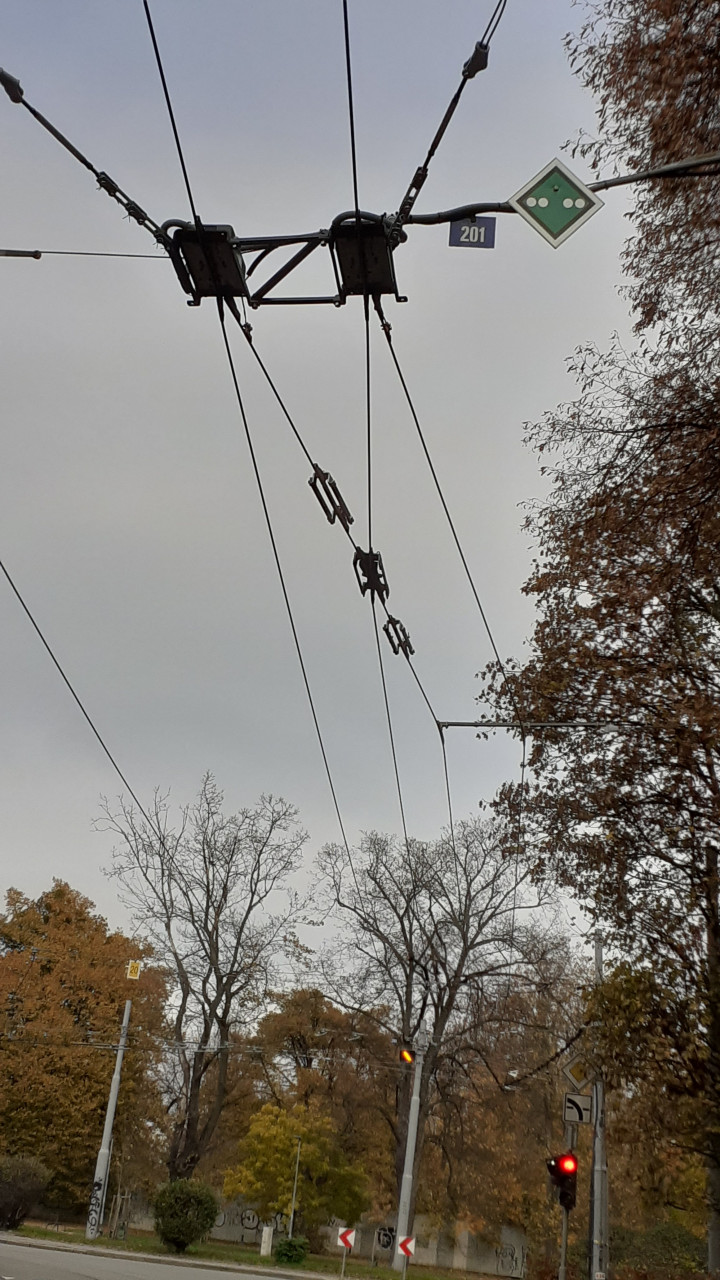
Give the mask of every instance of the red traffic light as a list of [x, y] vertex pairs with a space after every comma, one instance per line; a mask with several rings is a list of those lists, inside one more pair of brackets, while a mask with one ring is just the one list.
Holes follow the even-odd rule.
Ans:
[[565, 1152], [556, 1156], [551, 1157], [546, 1163], [552, 1182], [557, 1189], [559, 1202], [564, 1209], [569, 1211], [574, 1208], [576, 1201], [576, 1189], [578, 1166], [578, 1160], [574, 1152]]

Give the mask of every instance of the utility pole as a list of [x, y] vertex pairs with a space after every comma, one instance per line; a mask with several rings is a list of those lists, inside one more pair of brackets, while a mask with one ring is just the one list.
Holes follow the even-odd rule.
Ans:
[[297, 1191], [299, 1171], [299, 1165], [302, 1139], [298, 1136], [297, 1141], [297, 1148], [293, 1188], [290, 1219], [289, 1223], [288, 1238], [292, 1240], [296, 1205]]
[[568, 1210], [563, 1207], [562, 1212], [561, 1240], [560, 1259], [558, 1271], [558, 1280], [566, 1280], [566, 1267], [568, 1236], [569, 1216]]
[[[594, 1102], [594, 1132], [591, 1209], [591, 1239], [589, 1280], [606, 1280], [609, 1259], [608, 1242], [608, 1176], [605, 1139], [605, 1108], [604, 1085], [602, 1076], [598, 1075], [593, 1086]], [[603, 978], [603, 939], [601, 931], [595, 933], [595, 986], [601, 985]]]
[[395, 1255], [393, 1261], [394, 1270], [403, 1271], [407, 1264], [407, 1257], [399, 1252], [399, 1242], [409, 1234], [409, 1219], [413, 1188], [413, 1176], [420, 1105], [420, 1092], [424, 1059], [429, 1043], [427, 1031], [423, 1022], [420, 1027], [414, 1045], [415, 1055], [413, 1085], [409, 1114], [404, 1167], [398, 1211]]
[[119, 1090], [122, 1064], [127, 1038], [132, 1002], [128, 999], [125, 1004], [125, 1009], [111, 1085], [101, 1144], [97, 1159], [86, 1227], [86, 1239], [93, 1240], [100, 1234], [102, 1215], [107, 1187], [112, 1141], [112, 1131]]

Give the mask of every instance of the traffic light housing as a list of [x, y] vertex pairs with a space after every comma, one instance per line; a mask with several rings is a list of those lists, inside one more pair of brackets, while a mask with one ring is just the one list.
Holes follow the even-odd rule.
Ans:
[[552, 1183], [558, 1190], [558, 1199], [561, 1206], [567, 1211], [573, 1210], [576, 1203], [576, 1191], [578, 1164], [577, 1158], [573, 1152], [566, 1152], [547, 1159], [547, 1166]]

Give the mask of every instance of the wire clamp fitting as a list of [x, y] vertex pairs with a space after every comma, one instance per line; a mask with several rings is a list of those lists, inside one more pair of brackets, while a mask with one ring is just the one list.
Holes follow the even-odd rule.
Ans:
[[476, 44], [472, 54], [463, 66], [462, 73], [463, 80], [473, 79], [477, 73], [487, 68], [489, 55], [489, 44], [479, 41]]
[[411, 643], [408, 631], [400, 620], [389, 615], [387, 620], [383, 627], [383, 631], [387, 637], [394, 654], [398, 655], [401, 651], [407, 659], [414, 654], [415, 650]]
[[354, 520], [331, 474], [322, 470], [315, 462], [314, 472], [308, 483], [319, 502], [330, 524], [334, 523], [336, 518], [347, 533]]
[[372, 599], [377, 595], [382, 603], [389, 597], [389, 587], [385, 575], [382, 559], [380, 552], [364, 551], [358, 546], [355, 552], [353, 563], [358, 584], [363, 596], [369, 591]]

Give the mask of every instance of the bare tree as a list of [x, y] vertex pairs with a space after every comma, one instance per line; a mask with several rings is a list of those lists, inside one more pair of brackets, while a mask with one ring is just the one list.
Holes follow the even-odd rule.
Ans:
[[[455, 1052], [474, 1044], [478, 1054], [477, 1010], [492, 1007], [497, 1021], [512, 984], [535, 982], [538, 960], [547, 948], [547, 938], [529, 921], [528, 910], [546, 901], [543, 887], [531, 882], [530, 871], [516, 852], [508, 854], [507, 833], [494, 820], [480, 819], [458, 823], [454, 831], [429, 844], [375, 834], [368, 835], [352, 856], [341, 846], [325, 847], [319, 861], [342, 928], [341, 940], [324, 955], [322, 963], [324, 986], [341, 1007], [363, 1011], [398, 1039], [410, 1045], [424, 1020], [431, 1039], [422, 1072], [416, 1170], [420, 1162], [433, 1085], [446, 1044]], [[394, 1115], [386, 1117], [393, 1131], [398, 1192], [402, 1176], [412, 1082], [410, 1069], [400, 1077]]]
[[177, 829], [170, 825], [167, 798], [156, 793], [152, 813], [153, 825], [122, 799], [115, 813], [105, 802], [103, 828], [112, 831], [121, 841], [113, 853], [112, 874], [118, 877], [138, 927], [150, 938], [176, 983], [171, 1007], [173, 1036], [168, 1081], [168, 1113], [171, 1125], [167, 1165], [171, 1180], [190, 1177], [211, 1141], [228, 1095], [229, 1044], [232, 1034], [256, 1014], [299, 909], [297, 902], [278, 893], [299, 862], [306, 835], [297, 823], [297, 811], [282, 799], [263, 795], [254, 807], [227, 816], [222, 813], [223, 795], [210, 774], [205, 775], [196, 801], [182, 810]]

